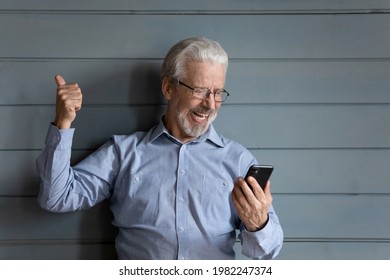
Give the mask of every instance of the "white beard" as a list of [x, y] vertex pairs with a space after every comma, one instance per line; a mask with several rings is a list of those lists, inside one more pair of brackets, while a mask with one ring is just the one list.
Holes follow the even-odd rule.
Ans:
[[178, 99], [174, 99], [176, 100], [173, 100], [173, 108], [180, 126], [186, 135], [196, 138], [200, 136], [206, 132], [210, 125], [215, 119], [217, 116], [217, 111], [213, 110], [207, 109], [201, 106], [200, 105], [192, 110], [192, 111], [200, 113], [209, 115], [208, 118], [207, 122], [201, 125], [194, 125], [189, 122], [188, 117], [189, 111], [184, 112], [180, 112], [178, 106]]

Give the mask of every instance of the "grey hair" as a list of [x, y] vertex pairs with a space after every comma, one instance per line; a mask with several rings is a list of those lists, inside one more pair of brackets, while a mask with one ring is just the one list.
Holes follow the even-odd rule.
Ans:
[[199, 62], [209, 62], [223, 65], [226, 73], [228, 65], [228, 57], [226, 52], [218, 42], [202, 37], [195, 37], [182, 40], [175, 44], [168, 52], [164, 60], [161, 70], [161, 78], [166, 77], [170, 77], [176, 80], [182, 79], [186, 77], [186, 64], [188, 61]]

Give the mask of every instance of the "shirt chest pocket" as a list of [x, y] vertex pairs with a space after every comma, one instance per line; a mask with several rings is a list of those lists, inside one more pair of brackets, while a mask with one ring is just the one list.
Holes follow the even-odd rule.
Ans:
[[218, 178], [204, 177], [202, 184], [202, 203], [201, 201], [203, 221], [207, 224], [209, 229], [217, 235], [224, 234], [233, 230], [234, 228], [234, 221], [232, 208], [231, 197], [232, 183], [223, 180]]
[[121, 189], [116, 192], [116, 196], [118, 197], [118, 201], [121, 201], [113, 210], [116, 220], [120, 222], [123, 226], [154, 225], [159, 209], [160, 198], [161, 176], [157, 172], [152, 174], [131, 174], [130, 176], [126, 177], [123, 183]]

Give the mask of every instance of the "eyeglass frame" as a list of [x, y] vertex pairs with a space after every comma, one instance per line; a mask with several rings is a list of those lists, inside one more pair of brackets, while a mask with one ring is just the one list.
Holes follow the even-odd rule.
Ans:
[[[193, 96], [201, 100], [205, 100], [212, 94], [214, 94], [214, 98], [215, 102], [221, 103], [225, 102], [230, 95], [231, 94], [224, 89], [218, 89], [213, 92], [209, 89], [204, 87], [194, 87], [194, 88], [184, 83], [179, 80], [177, 80], [177, 84], [180, 85], [181, 85], [191, 90], [193, 92], [191, 92]], [[198, 89], [207, 90], [207, 94], [202, 98], [194, 95], [195, 89]], [[226, 93], [226, 97], [222, 100], [218, 101], [217, 99], [216, 101], [216, 96], [217, 92], [222, 92], [222, 94]]]

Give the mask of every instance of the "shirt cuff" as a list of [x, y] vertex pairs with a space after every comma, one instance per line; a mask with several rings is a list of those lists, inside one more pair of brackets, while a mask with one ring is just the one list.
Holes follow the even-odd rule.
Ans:
[[74, 132], [74, 128], [64, 129], [58, 129], [55, 125], [51, 124], [50, 125], [47, 134], [45, 142], [46, 146], [57, 149], [68, 149], [72, 147], [72, 144]]
[[242, 243], [242, 253], [247, 256], [253, 258], [258, 258], [258, 256], [271, 255], [275, 247], [274, 225], [272, 219], [269, 219], [267, 223], [261, 230], [254, 232], [249, 231], [244, 228], [241, 233], [243, 242]]

